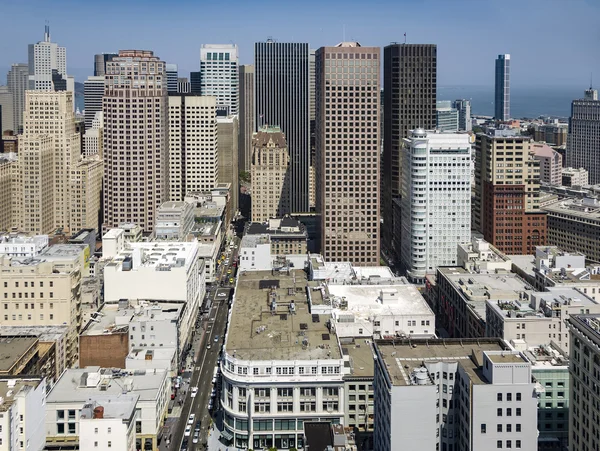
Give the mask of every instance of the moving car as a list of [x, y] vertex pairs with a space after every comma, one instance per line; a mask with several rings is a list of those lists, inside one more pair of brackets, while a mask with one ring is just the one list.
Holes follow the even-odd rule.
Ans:
[[188, 419], [188, 420], [187, 424], [190, 425], [194, 424], [195, 416], [195, 414], [191, 414]]
[[201, 428], [201, 421], [197, 421], [195, 425], [195, 429], [194, 427], [195, 432], [199, 432]]
[[185, 429], [184, 434], [185, 437], [189, 437], [191, 433], [191, 429], [192, 429], [190, 425], [187, 425]]
[[199, 433], [197, 430], [194, 434], [193, 439], [193, 443], [196, 444], [198, 443], [199, 439]]
[[197, 395], [198, 389], [198, 387], [194, 387], [192, 388], [191, 397], [193, 398]]
[[218, 342], [220, 337], [218, 336], [220, 335], [216, 335], [214, 341], [214, 342]]

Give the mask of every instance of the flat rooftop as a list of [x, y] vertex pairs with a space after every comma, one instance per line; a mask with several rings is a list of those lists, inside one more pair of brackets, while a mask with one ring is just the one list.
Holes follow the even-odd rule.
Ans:
[[55, 244], [46, 248], [40, 255], [40, 257], [48, 260], [70, 258], [78, 258], [85, 249], [89, 247], [87, 244]]
[[8, 411], [15, 399], [15, 396], [21, 392], [21, 390], [27, 390], [36, 389], [41, 382], [41, 379], [33, 378], [23, 379], [19, 378], [17, 379], [0, 379], [0, 399], [4, 399], [0, 406], [0, 412]]
[[262, 235], [246, 235], [242, 238], [240, 246], [241, 249], [245, 248], [249, 249], [251, 248], [255, 248], [259, 245], [264, 244], [270, 244], [270, 237], [267, 233]]
[[27, 351], [34, 346], [39, 340], [35, 337], [27, 336], [25, 337], [21, 336], [17, 337], [11, 336], [0, 336], [0, 372], [8, 373]]
[[181, 314], [183, 308], [183, 304], [170, 303], [144, 302], [143, 306], [138, 307], [131, 303], [124, 307], [120, 306], [119, 303], [106, 303], [103, 307], [89, 322], [81, 333], [82, 336], [105, 335], [124, 333], [128, 333], [129, 323], [136, 320], [149, 322], [166, 320], [177, 321]]
[[129, 420], [133, 415], [140, 395], [122, 394], [118, 395], [106, 396], [101, 395], [92, 397], [89, 403], [81, 409], [80, 415], [80, 419], [85, 420], [94, 420], [94, 407], [103, 407], [103, 419], [114, 419]]
[[[305, 271], [299, 270], [273, 272], [269, 271], [246, 271], [239, 276], [235, 292], [226, 342], [227, 353], [241, 360], [297, 360], [342, 359], [335, 333], [329, 331], [327, 325], [330, 315], [310, 315], [306, 288], [308, 284]], [[273, 296], [276, 301], [275, 311], [270, 308]], [[290, 312], [292, 303], [295, 313]]]
[[109, 395], [123, 394], [124, 390], [128, 393], [140, 395], [140, 401], [154, 401], [157, 397], [166, 377], [166, 372], [162, 370], [123, 370], [95, 367], [72, 369], [65, 370], [47, 396], [47, 403], [87, 403], [91, 397], [104, 394]]
[[585, 202], [579, 199], [564, 199], [560, 201], [543, 207], [540, 210], [559, 216], [566, 217], [573, 217], [582, 218], [594, 222], [600, 222], [600, 205], [596, 202]]
[[510, 255], [510, 258], [514, 266], [524, 273], [533, 278], [535, 278], [535, 257], [532, 255]]
[[216, 235], [221, 223], [219, 222], [203, 222], [199, 223], [195, 222], [191, 229], [190, 233], [197, 236], [211, 236]]
[[144, 268], [153, 268], [158, 271], [168, 271], [178, 268], [187, 268], [194, 263], [197, 256], [197, 242], [184, 242], [155, 241], [151, 242], [128, 242], [125, 248], [106, 265], [107, 267], [116, 266], [118, 271], [128, 271], [122, 267], [125, 261], [132, 262], [131, 271], [136, 271], [140, 267], [136, 267], [135, 258], [135, 253], [139, 251], [140, 259], [140, 265]]
[[[404, 386], [415, 385], [410, 378], [413, 372], [420, 369], [422, 363], [444, 361], [458, 362], [470, 376], [474, 383], [479, 384], [487, 383], [481, 372], [484, 351], [507, 351], [511, 352], [508, 345], [500, 339], [480, 338], [482, 339], [434, 339], [428, 340], [424, 339], [416, 340], [375, 340], [378, 351], [385, 363], [393, 385]], [[519, 361], [523, 363], [522, 357]]]
[[69, 330], [69, 326], [5, 326], [0, 327], [0, 340], [2, 336], [14, 336], [18, 335], [25, 336], [37, 337], [40, 342], [46, 342], [57, 341], [65, 337]]
[[341, 344], [343, 356], [349, 356], [350, 361], [349, 361], [351, 373], [347, 377], [374, 377], [374, 353], [371, 346], [372, 340], [369, 339], [355, 338], [352, 343], [347, 343], [343, 339], [344, 343]]

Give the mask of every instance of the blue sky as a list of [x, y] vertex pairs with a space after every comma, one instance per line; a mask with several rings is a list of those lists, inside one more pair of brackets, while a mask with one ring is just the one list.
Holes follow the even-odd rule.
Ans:
[[92, 72], [93, 54], [127, 48], [140, 48], [152, 50], [165, 61], [178, 64], [183, 77], [199, 67], [199, 46], [204, 43], [235, 43], [239, 45], [241, 63], [253, 63], [253, 43], [271, 37], [281, 42], [290, 41], [310, 42], [312, 48], [336, 44], [342, 40], [344, 26], [347, 40], [358, 40], [362, 45], [383, 46], [393, 41], [402, 42], [405, 31], [409, 43], [434, 43], [438, 45], [438, 85], [493, 85], [494, 58], [500, 53], [511, 53], [513, 86], [580, 86], [583, 90], [589, 83], [590, 73], [594, 72], [600, 86], [600, 0], [361, 0], [240, 1], [170, 0], [0, 0], [0, 11], [3, 17], [0, 37], [0, 84], [5, 80], [5, 73], [12, 62], [27, 62], [27, 44], [42, 40], [45, 20], [50, 22], [52, 40], [67, 48], [68, 69], [80, 82]]

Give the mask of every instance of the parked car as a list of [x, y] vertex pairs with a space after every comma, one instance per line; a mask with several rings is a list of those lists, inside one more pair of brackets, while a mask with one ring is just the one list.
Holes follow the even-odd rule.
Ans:
[[193, 398], [197, 395], [198, 389], [198, 387], [193, 387], [191, 393], [191, 397]]
[[195, 414], [192, 413], [189, 417], [188, 420], [187, 424], [189, 425], [193, 425], [195, 420]]
[[193, 439], [193, 443], [196, 444], [198, 443], [199, 439], [199, 433], [197, 430], [194, 434]]
[[187, 425], [185, 429], [184, 434], [185, 437], [189, 437], [191, 433], [192, 427], [189, 425]]
[[201, 428], [201, 421], [197, 421], [195, 425], [194, 431], [199, 432]]

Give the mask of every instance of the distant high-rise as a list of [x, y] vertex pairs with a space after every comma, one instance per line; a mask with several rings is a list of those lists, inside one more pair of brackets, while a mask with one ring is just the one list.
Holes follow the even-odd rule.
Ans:
[[252, 222], [264, 222], [274, 218], [280, 218], [289, 213], [289, 154], [285, 136], [277, 126], [265, 126], [252, 135], [252, 151], [251, 170], [252, 192]]
[[168, 99], [169, 111], [169, 128], [168, 132], [169, 144], [169, 167], [170, 201], [183, 201], [188, 192], [207, 192], [216, 187], [219, 180], [218, 136], [217, 132], [216, 101], [215, 97], [180, 94], [181, 95], [170, 95]]
[[496, 60], [495, 65], [495, 119], [502, 121], [506, 121], [510, 119], [510, 54], [500, 54]]
[[179, 77], [177, 83], [177, 93], [182, 94], [187, 94], [191, 93], [191, 85], [188, 79], [188, 78], [183, 77]]
[[468, 134], [434, 132], [417, 129], [405, 141], [405, 147], [401, 206], [402, 230], [401, 257], [402, 267], [406, 269], [409, 280], [415, 283], [424, 283], [426, 274], [434, 274], [438, 266], [455, 266], [457, 262], [457, 245], [470, 241], [471, 229], [471, 184], [470, 180], [471, 148]]
[[104, 75], [100, 76], [90, 76], [84, 82], [84, 98], [85, 120], [85, 128], [88, 129], [92, 127], [92, 122], [98, 112], [102, 112], [102, 100], [104, 93]]
[[471, 104], [470, 100], [462, 99], [458, 99], [452, 102], [452, 106], [458, 111], [459, 131], [472, 131], [471, 108]]
[[0, 105], [2, 113], [0, 119], [0, 136], [6, 131], [13, 130], [14, 121], [13, 118], [13, 97], [9, 90], [8, 86], [0, 86]]
[[293, 213], [307, 212], [309, 208], [310, 127], [309, 43], [280, 43], [270, 40], [255, 44], [255, 130], [265, 125], [274, 124], [279, 125], [286, 137], [290, 156], [290, 208]]
[[441, 131], [446, 132], [457, 132], [459, 129], [459, 114], [458, 110], [453, 107], [451, 101], [436, 101], [436, 128]]
[[29, 69], [27, 64], [21, 63], [13, 64], [7, 76], [7, 85], [10, 92], [11, 92], [13, 104], [13, 131], [16, 133], [21, 133], [23, 126], [23, 115], [25, 103], [25, 92], [28, 88], [29, 80]]
[[94, 76], [104, 76], [106, 72], [106, 64], [110, 61], [119, 54], [111, 53], [103, 53], [94, 55]]
[[54, 90], [53, 79], [53, 69], [59, 75], [66, 79], [67, 75], [66, 48], [58, 46], [58, 44], [51, 42], [49, 25], [45, 26], [44, 40], [37, 43], [29, 45], [29, 56], [28, 60], [29, 76], [29, 90]]
[[583, 99], [575, 100], [572, 103], [567, 140], [566, 162], [568, 167], [588, 169], [590, 185], [600, 184], [600, 102], [597, 91], [591, 88], [586, 90]]
[[177, 64], [166, 64], [166, 75], [167, 89], [168, 93], [177, 93], [178, 81], [178, 68]]
[[[157, 209], [169, 196], [167, 93], [165, 63], [148, 50], [121, 50], [118, 57], [107, 63], [107, 72], [105, 78], [105, 94], [103, 98], [104, 135], [104, 229], [116, 227], [122, 223], [135, 223], [147, 231], [153, 231]], [[141, 75], [138, 79], [134, 80], [134, 74]], [[128, 129], [122, 126], [128, 123]]]
[[226, 183], [231, 185], [230, 193], [231, 205], [231, 210], [235, 212], [239, 209], [239, 173], [238, 150], [239, 122], [237, 115], [224, 116], [217, 117], [218, 151], [218, 183]]
[[431, 130], [436, 127], [437, 47], [431, 44], [392, 44], [384, 47], [384, 96], [383, 145], [383, 191], [382, 195], [383, 211], [383, 246], [389, 255], [398, 257], [400, 252], [400, 235], [393, 232], [401, 226], [393, 221], [395, 217], [399, 219], [398, 202], [393, 200], [400, 198], [401, 192], [402, 170], [402, 153], [403, 139], [409, 137], [410, 130], [420, 128]]
[[190, 72], [190, 77], [191, 93], [195, 95], [201, 95], [201, 73], [198, 71], [194, 72]]
[[254, 131], [254, 65], [241, 65], [239, 68], [239, 142], [238, 146], [239, 156], [239, 169], [248, 172], [250, 171], [252, 151], [252, 135]]
[[220, 115], [228, 116], [238, 114], [239, 89], [238, 56], [238, 49], [236, 44], [204, 44], [201, 48], [200, 61], [201, 95], [208, 96], [214, 96], [217, 100], [217, 109]]
[[374, 266], [380, 263], [380, 195], [380, 49], [376, 47], [362, 47], [358, 42], [343, 42], [334, 47], [322, 47], [316, 51], [316, 98], [315, 121], [316, 153], [316, 210], [321, 222], [321, 252], [327, 261], [349, 261], [358, 266]]

